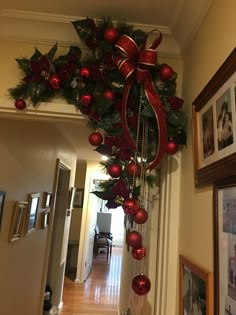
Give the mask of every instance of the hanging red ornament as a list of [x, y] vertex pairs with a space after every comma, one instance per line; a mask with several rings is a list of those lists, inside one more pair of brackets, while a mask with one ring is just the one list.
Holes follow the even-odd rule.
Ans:
[[162, 81], [166, 81], [172, 78], [174, 73], [173, 68], [168, 65], [163, 65], [160, 70], [159, 74], [160, 78]]
[[142, 246], [138, 248], [133, 248], [131, 254], [132, 252], [132, 256], [137, 260], [142, 260], [146, 255], [146, 249]]
[[90, 144], [94, 146], [98, 146], [102, 143], [103, 139], [103, 136], [98, 132], [92, 132], [89, 136], [89, 138], [88, 139]]
[[90, 74], [90, 72], [89, 68], [85, 67], [82, 67], [80, 71], [80, 76], [82, 77], [89, 78]]
[[171, 155], [175, 154], [178, 150], [178, 144], [175, 140], [171, 139], [168, 141], [167, 148], [166, 152]]
[[113, 100], [114, 96], [113, 92], [110, 90], [106, 90], [103, 94], [104, 97], [109, 100]]
[[80, 99], [81, 104], [84, 106], [89, 106], [92, 100], [92, 96], [89, 94], [83, 94]]
[[140, 248], [142, 243], [142, 237], [140, 233], [134, 230], [130, 232], [127, 235], [127, 243], [132, 247], [136, 248]]
[[151, 283], [148, 277], [143, 274], [138, 274], [140, 275], [135, 276], [132, 281], [132, 287], [135, 293], [137, 293], [139, 295], [144, 295], [148, 293], [151, 287]]
[[141, 224], [145, 223], [147, 221], [148, 217], [148, 213], [145, 209], [141, 208], [139, 208], [136, 213], [135, 215], [134, 213], [133, 219], [136, 223]]
[[139, 206], [139, 204], [137, 200], [133, 198], [132, 198], [125, 200], [122, 206], [125, 213], [125, 214], [132, 215], [136, 213], [137, 213]]
[[16, 100], [15, 103], [15, 107], [20, 110], [22, 110], [26, 108], [26, 104], [25, 100], [24, 100], [21, 98], [20, 98]]
[[122, 173], [122, 166], [121, 168], [120, 164], [116, 163], [114, 163], [110, 165], [107, 170], [108, 174], [112, 177], [115, 178], [119, 177]]
[[130, 176], [138, 176], [136, 177], [140, 176], [141, 172], [141, 168], [140, 164], [134, 162], [130, 162], [132, 163], [129, 163], [126, 167], [127, 174]]
[[60, 79], [58, 75], [56, 74], [54, 74], [50, 76], [49, 81], [50, 86], [54, 89], [59, 89], [60, 87]]
[[117, 39], [119, 33], [118, 33], [117, 29], [113, 28], [107, 28], [104, 32], [104, 40], [110, 43], [114, 43]]

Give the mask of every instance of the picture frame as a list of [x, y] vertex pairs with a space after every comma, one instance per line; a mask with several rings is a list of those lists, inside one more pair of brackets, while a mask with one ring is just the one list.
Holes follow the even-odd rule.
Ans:
[[50, 214], [49, 210], [46, 210], [42, 212], [41, 217], [41, 229], [46, 229], [48, 227], [49, 223], [49, 212]]
[[230, 54], [205, 87], [193, 102], [193, 138], [195, 173], [195, 186], [199, 187], [210, 184], [219, 179], [227, 176], [236, 175], [236, 113], [235, 104], [236, 106], [236, 47]]
[[24, 235], [24, 231], [25, 219], [27, 214], [28, 208], [28, 202], [17, 201], [15, 205], [10, 228], [9, 233], [9, 239], [8, 237], [9, 242], [12, 242], [18, 240]]
[[68, 205], [68, 209], [72, 209], [73, 207], [73, 206], [75, 195], [76, 188], [75, 187], [71, 187], [70, 192], [69, 190]]
[[44, 192], [43, 197], [42, 208], [49, 208], [51, 207], [52, 199], [52, 192]]
[[26, 233], [28, 233], [34, 230], [36, 225], [37, 215], [39, 203], [40, 193], [33, 193], [29, 195], [29, 201], [27, 217], [26, 224]]
[[1, 230], [1, 225], [3, 213], [4, 206], [6, 194], [6, 192], [2, 191], [0, 191], [0, 228]]
[[191, 314], [200, 314], [213, 315], [213, 298], [212, 277], [212, 273], [211, 273], [196, 265], [188, 259], [182, 255], [180, 255], [180, 315]]
[[214, 302], [215, 315], [228, 314], [236, 314], [236, 270], [234, 270], [236, 245], [236, 176], [232, 176], [217, 181], [214, 183], [213, 190], [213, 215], [214, 237], [214, 283], [215, 291], [214, 298], [215, 304]]
[[73, 204], [73, 208], [82, 208], [83, 206], [84, 193], [84, 189], [80, 188], [76, 188], [74, 193]]

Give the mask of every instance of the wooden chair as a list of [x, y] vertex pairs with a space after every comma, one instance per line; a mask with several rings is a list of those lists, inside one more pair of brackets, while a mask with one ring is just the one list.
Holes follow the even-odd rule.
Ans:
[[98, 254], [98, 252], [100, 248], [104, 248], [106, 249], [107, 257], [107, 262], [110, 256], [111, 259], [112, 249], [112, 239], [113, 241], [112, 233], [106, 232], [100, 232], [97, 224], [95, 227], [95, 231], [94, 248], [94, 257], [96, 258]]

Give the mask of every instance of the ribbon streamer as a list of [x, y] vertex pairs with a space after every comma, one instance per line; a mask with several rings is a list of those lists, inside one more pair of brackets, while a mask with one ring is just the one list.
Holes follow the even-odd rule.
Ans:
[[150, 66], [155, 66], [157, 61], [157, 53], [154, 49], [158, 47], [162, 39], [162, 34], [160, 33], [159, 37], [155, 39], [153, 43], [147, 48], [145, 48], [148, 35], [140, 50], [132, 38], [126, 35], [121, 36], [115, 45], [122, 54], [118, 56], [115, 56], [113, 61], [126, 81], [122, 103], [121, 114], [121, 122], [124, 134], [125, 137], [130, 147], [135, 151], [139, 150], [130, 134], [127, 121], [127, 115], [126, 117], [128, 99], [134, 78], [134, 72], [136, 81], [140, 84], [143, 82], [145, 94], [155, 114], [156, 119], [159, 132], [158, 147], [154, 160], [148, 165], [147, 169], [153, 170], [161, 161], [166, 151], [167, 145], [167, 132], [165, 116], [162, 104], [159, 96], [154, 86], [149, 69]]

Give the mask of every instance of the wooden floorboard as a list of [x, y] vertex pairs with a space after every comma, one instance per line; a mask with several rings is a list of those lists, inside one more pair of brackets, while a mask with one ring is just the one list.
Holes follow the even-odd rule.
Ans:
[[106, 253], [100, 253], [94, 261], [92, 271], [84, 284], [79, 284], [70, 279], [72, 277], [65, 277], [63, 296], [63, 307], [59, 315], [81, 315], [85, 314], [90, 315], [117, 315], [119, 297], [121, 264], [122, 248], [113, 248], [112, 256], [110, 262], [106, 262]]

